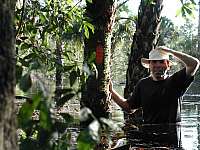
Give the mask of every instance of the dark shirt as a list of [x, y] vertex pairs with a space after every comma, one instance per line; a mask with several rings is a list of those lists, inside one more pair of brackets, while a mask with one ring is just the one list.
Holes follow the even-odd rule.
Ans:
[[181, 70], [168, 77], [167, 79], [158, 81], [154, 81], [151, 77], [144, 78], [139, 81], [136, 86], [133, 92], [133, 94], [128, 100], [129, 105], [134, 109], [142, 107], [143, 113], [143, 117], [144, 123], [153, 124], [170, 123], [174, 123], [177, 121], [177, 117], [178, 99], [184, 94], [191, 83], [194, 79], [194, 77], [188, 76], [186, 74], [186, 70], [185, 68]]

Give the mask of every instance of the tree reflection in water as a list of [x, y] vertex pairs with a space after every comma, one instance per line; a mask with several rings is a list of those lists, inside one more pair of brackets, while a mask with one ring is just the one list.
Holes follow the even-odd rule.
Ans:
[[127, 138], [127, 142], [130, 147], [134, 148], [138, 147], [148, 149], [165, 149], [163, 148], [170, 149], [181, 149], [181, 145], [179, 136], [178, 136], [180, 131], [179, 128], [179, 126], [175, 124], [171, 124], [153, 125], [149, 125], [147, 124], [140, 127], [139, 126], [139, 130], [127, 130], [125, 134], [126, 134]]
[[172, 149], [179, 150], [199, 150], [200, 148], [200, 114], [200, 96], [194, 98], [188, 99], [183, 99], [181, 106], [181, 123], [177, 124], [162, 125], [144, 125], [138, 128], [127, 128], [126, 127], [125, 132], [127, 143], [126, 145], [116, 148], [115, 147], [116, 150], [121, 149], [129, 149], [127, 150], [133, 149], [137, 150], [142, 149], [148, 150], [155, 149], [167, 149], [174, 150]]

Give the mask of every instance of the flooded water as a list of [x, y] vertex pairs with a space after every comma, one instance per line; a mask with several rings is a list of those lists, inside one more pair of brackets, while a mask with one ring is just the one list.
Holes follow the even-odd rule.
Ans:
[[200, 150], [200, 96], [198, 97], [197, 97], [192, 100], [193, 99], [187, 100], [183, 100], [182, 104], [181, 119], [182, 117], [181, 126], [181, 143], [183, 148], [187, 150]]
[[125, 131], [126, 141], [126, 145], [118, 148], [117, 149], [133, 149], [137, 150], [142, 149], [159, 149], [167, 149], [174, 150], [172, 149], [189, 150], [200, 150], [200, 95], [188, 96], [187, 94], [182, 101], [181, 104], [181, 122], [175, 125], [174, 124], [166, 125], [147, 125], [140, 127], [139, 126], [139, 131], [136, 127], [134, 130], [129, 130]]
[[[123, 129], [123, 133], [117, 133], [121, 135], [118, 138], [114, 132], [111, 136], [112, 142], [110, 145], [114, 145], [112, 149], [119, 150], [200, 150], [200, 95], [188, 96], [187, 94], [183, 99], [181, 103], [181, 122], [177, 124], [159, 125], [144, 125], [139, 127], [137, 126], [133, 126], [130, 128]], [[114, 112], [112, 115], [112, 119], [123, 126], [124, 119], [123, 118], [123, 113], [115, 103], [114, 108]], [[70, 150], [75, 150], [77, 145], [76, 140], [78, 135], [76, 130], [71, 130], [73, 137], [72, 146]]]

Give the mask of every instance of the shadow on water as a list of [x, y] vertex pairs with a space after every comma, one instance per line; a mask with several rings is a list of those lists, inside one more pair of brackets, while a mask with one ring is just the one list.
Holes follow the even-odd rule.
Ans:
[[124, 130], [124, 134], [126, 138], [126, 142], [125, 142], [119, 146], [112, 149], [119, 150], [155, 150], [160, 150], [164, 149], [175, 150], [200, 150], [200, 95], [191, 96], [187, 95], [182, 101], [181, 106], [181, 122], [177, 124], [173, 124], [153, 125], [146, 125], [132, 127], [128, 127]]

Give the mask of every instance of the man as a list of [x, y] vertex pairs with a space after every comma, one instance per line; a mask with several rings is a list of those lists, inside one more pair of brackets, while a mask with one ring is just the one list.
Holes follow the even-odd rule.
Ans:
[[[199, 60], [187, 54], [173, 50], [163, 46], [161, 46], [153, 50], [149, 54], [149, 59], [143, 57], [141, 60], [142, 65], [150, 70], [150, 76], [142, 79], [136, 85], [132, 95], [127, 99], [125, 99], [121, 96], [114, 90], [112, 86], [112, 81], [110, 87], [110, 91], [112, 95], [112, 99], [120, 106], [125, 110], [129, 112], [134, 109], [142, 108], [143, 112], [143, 118], [144, 124], [157, 124], [176, 123], [177, 119], [178, 100], [185, 92], [193, 80], [196, 72], [199, 67]], [[184, 64], [184, 68], [170, 76], [168, 74], [169, 69], [174, 64], [169, 59], [170, 55], [174, 56]]]

